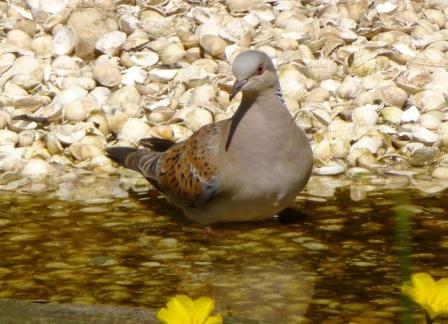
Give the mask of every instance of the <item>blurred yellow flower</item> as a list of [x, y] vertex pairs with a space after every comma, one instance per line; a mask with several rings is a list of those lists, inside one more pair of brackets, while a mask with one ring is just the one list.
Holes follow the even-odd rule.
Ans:
[[448, 278], [441, 279], [436, 282], [428, 273], [417, 273], [412, 275], [410, 282], [403, 285], [401, 289], [404, 294], [408, 296], [425, 310], [430, 318], [433, 319], [438, 316], [444, 314], [448, 314]]
[[195, 300], [194, 301], [185, 295], [177, 295], [168, 301], [167, 307], [160, 309], [157, 315], [157, 319], [166, 324], [222, 324], [222, 318], [220, 315], [210, 316], [210, 314], [214, 308], [215, 304], [213, 299], [208, 297], [202, 297]]

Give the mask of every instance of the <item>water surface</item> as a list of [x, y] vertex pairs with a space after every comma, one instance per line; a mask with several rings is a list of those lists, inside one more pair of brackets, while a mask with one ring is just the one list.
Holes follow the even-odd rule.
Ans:
[[[445, 212], [448, 205], [448, 195], [443, 192], [423, 196], [418, 190], [370, 188], [362, 193], [365, 199], [354, 201], [358, 188], [343, 181], [341, 187], [326, 194], [315, 195], [315, 188], [328, 180], [321, 178], [311, 181], [307, 191], [298, 198], [296, 206], [276, 219], [255, 223], [218, 226], [219, 237], [210, 235], [183, 218], [178, 210], [168, 204], [154, 192], [135, 192], [124, 198], [96, 196], [94, 182], [85, 187], [73, 186], [73, 201], [60, 200], [62, 194], [52, 191], [40, 194], [0, 192], [0, 297], [66, 303], [113, 304], [161, 308], [170, 296], [181, 293], [194, 297], [211, 296], [216, 299], [216, 309], [223, 315], [272, 323], [349, 323], [396, 323], [402, 319], [406, 309], [400, 297], [400, 283], [412, 272], [425, 271], [437, 278], [448, 277], [446, 250], [448, 246], [448, 219]], [[77, 200], [76, 191], [91, 190], [90, 197]], [[423, 318], [416, 308], [413, 317], [419, 321]], [[67, 199], [66, 191], [62, 198]]]

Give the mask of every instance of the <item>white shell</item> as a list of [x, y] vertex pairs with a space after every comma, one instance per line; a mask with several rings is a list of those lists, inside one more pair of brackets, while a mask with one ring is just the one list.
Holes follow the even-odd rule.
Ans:
[[53, 37], [52, 46], [52, 50], [54, 55], [65, 55], [71, 53], [75, 46], [77, 42], [77, 38], [74, 30], [70, 27], [65, 26], [58, 30]]
[[341, 164], [335, 164], [326, 166], [320, 167], [315, 167], [313, 173], [319, 175], [337, 175], [341, 174], [345, 172], [345, 166]]
[[401, 121], [405, 123], [410, 122], [414, 122], [418, 120], [421, 114], [420, 113], [416, 106], [411, 106], [411, 107], [404, 111], [401, 117]]
[[96, 49], [100, 51], [105, 54], [115, 55], [125, 42], [126, 40], [127, 35], [124, 33], [120, 31], [114, 31], [103, 35], [103, 36], [98, 39], [95, 45]]
[[136, 144], [142, 138], [147, 137], [151, 137], [151, 128], [146, 122], [141, 119], [135, 118], [129, 118], [124, 124], [118, 134], [117, 139], [122, 140], [126, 140], [132, 143]]
[[31, 179], [35, 181], [41, 181], [43, 180], [52, 173], [54, 168], [48, 163], [46, 161], [39, 159], [30, 159], [24, 166], [21, 172], [21, 176]]

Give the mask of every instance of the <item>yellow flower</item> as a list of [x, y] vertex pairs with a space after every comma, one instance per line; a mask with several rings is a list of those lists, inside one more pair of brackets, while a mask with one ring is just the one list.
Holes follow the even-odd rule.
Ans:
[[222, 324], [222, 318], [220, 315], [210, 316], [210, 314], [214, 308], [215, 304], [213, 299], [208, 297], [202, 297], [195, 300], [194, 301], [187, 296], [183, 295], [176, 295], [175, 297], [171, 298], [167, 304], [167, 307], [159, 310], [157, 317], [162, 323], [169, 324]]
[[427, 273], [417, 273], [412, 275], [410, 283], [407, 283], [402, 286], [402, 292], [423, 308], [431, 319], [443, 314], [448, 314], [448, 278], [446, 278], [436, 281]]

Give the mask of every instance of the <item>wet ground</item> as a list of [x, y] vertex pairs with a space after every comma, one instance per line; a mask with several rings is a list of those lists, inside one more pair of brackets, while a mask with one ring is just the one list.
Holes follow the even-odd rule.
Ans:
[[[217, 226], [220, 236], [210, 235], [183, 218], [178, 210], [169, 205], [154, 192], [134, 192], [123, 198], [98, 196], [92, 187], [108, 187], [102, 181], [73, 185], [68, 189], [44, 193], [20, 192], [0, 192], [0, 297], [59, 303], [114, 304], [159, 309], [170, 296], [181, 293], [194, 297], [211, 296], [216, 299], [216, 310], [225, 316], [270, 323], [397, 323], [409, 316], [420, 323], [423, 319], [418, 309], [408, 307], [399, 296], [401, 282], [413, 272], [426, 271], [436, 278], [448, 277], [447, 249], [448, 245], [448, 196], [444, 191], [430, 194], [404, 187], [400, 189], [384, 189], [359, 184], [350, 186], [342, 179], [333, 187], [334, 178], [313, 178], [306, 192], [300, 196], [295, 207], [275, 219], [257, 223]], [[122, 191], [114, 196], [124, 196]]]

